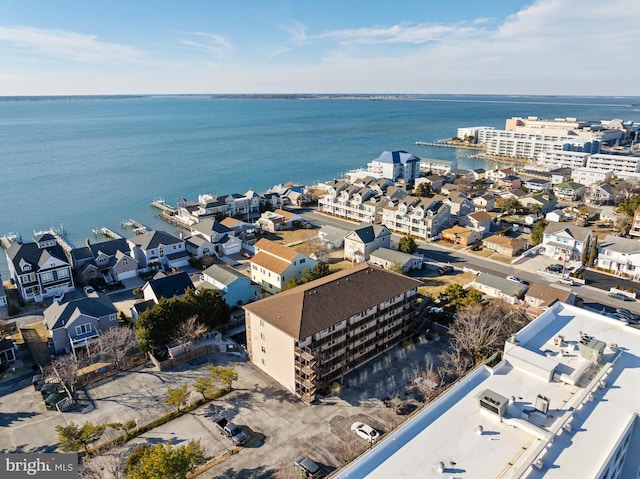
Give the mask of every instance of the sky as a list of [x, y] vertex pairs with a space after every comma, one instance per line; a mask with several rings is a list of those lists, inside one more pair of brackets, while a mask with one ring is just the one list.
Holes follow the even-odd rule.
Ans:
[[42, 95], [296, 93], [593, 95], [604, 96], [639, 96], [640, 0], [316, 0], [0, 0], [0, 96]]

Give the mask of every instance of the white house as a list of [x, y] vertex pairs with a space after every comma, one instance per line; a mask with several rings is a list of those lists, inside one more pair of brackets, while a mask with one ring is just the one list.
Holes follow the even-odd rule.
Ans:
[[402, 150], [400, 151], [385, 151], [377, 158], [368, 164], [368, 171], [394, 181], [401, 179], [412, 182], [420, 176], [420, 159], [414, 155]]
[[361, 227], [349, 233], [344, 240], [344, 259], [356, 262], [362, 262], [368, 260], [371, 252], [381, 247], [386, 248], [390, 248], [391, 244], [391, 232], [386, 226], [380, 225], [362, 225]]
[[301, 273], [305, 270], [314, 268], [318, 263], [307, 255], [287, 246], [262, 238], [254, 246], [256, 254], [250, 261], [251, 275], [251, 280], [260, 285], [267, 293], [274, 293], [279, 292], [290, 278], [295, 277], [299, 278]]
[[188, 265], [189, 259], [184, 240], [164, 231], [158, 230], [153, 230], [140, 235], [127, 239], [133, 256], [137, 260], [140, 271], [148, 271], [162, 266], [166, 268], [178, 268]]
[[599, 253], [597, 259], [596, 266], [612, 271], [616, 274], [630, 277], [636, 280], [640, 278], [640, 240], [634, 239], [630, 239], [609, 235], [608, 234], [598, 246]]
[[404, 253], [400, 251], [386, 248], [378, 248], [370, 254], [369, 263], [380, 266], [386, 269], [392, 269], [396, 266], [399, 267], [402, 273], [406, 273], [412, 270], [421, 268], [423, 260], [421, 256]]
[[569, 223], [556, 223], [550, 222], [545, 229], [542, 245], [544, 248], [544, 255], [556, 258], [579, 260], [581, 255], [588, 237], [590, 243], [593, 243], [593, 231], [589, 228], [573, 225]]

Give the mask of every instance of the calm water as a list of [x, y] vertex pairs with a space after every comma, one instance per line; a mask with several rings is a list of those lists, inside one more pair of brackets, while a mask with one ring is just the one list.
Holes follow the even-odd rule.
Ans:
[[[152, 227], [169, 227], [155, 218], [156, 211], [148, 205], [154, 197], [162, 197], [172, 204], [181, 196], [196, 200], [198, 193], [243, 193], [250, 189], [261, 192], [276, 184], [291, 181], [308, 183], [330, 179], [351, 168], [362, 167], [385, 150], [403, 149], [425, 158], [456, 159], [461, 167], [482, 167], [485, 163], [465, 157], [467, 152], [414, 145], [416, 141], [430, 141], [455, 136], [458, 127], [482, 125], [503, 128], [505, 119], [512, 116], [571, 117], [598, 119], [620, 118], [640, 122], [640, 108], [630, 106], [640, 102], [639, 98], [604, 98], [432, 96], [416, 100], [302, 100], [212, 99], [204, 97], [149, 97], [145, 98], [19, 101], [0, 101], [0, 235], [14, 230], [29, 239], [35, 230], [63, 224], [71, 241], [80, 246], [95, 227], [106, 226], [119, 231], [122, 219], [134, 218]], [[2, 254], [0, 273], [8, 277]]]

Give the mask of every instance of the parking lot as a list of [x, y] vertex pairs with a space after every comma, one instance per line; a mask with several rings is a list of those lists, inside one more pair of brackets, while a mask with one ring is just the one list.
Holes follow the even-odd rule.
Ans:
[[[280, 385], [242, 358], [229, 354], [215, 354], [207, 357], [212, 363], [226, 366], [234, 363], [239, 373], [239, 379], [231, 393], [183, 416], [138, 437], [135, 441], [184, 443], [192, 439], [200, 439], [208, 457], [218, 456], [231, 448], [231, 443], [219, 434], [213, 421], [223, 416], [252, 432], [249, 446], [201, 475], [205, 478], [224, 477], [245, 478], [272, 477], [277, 468], [289, 466], [298, 455], [307, 455], [330, 471], [341, 465], [340, 445], [345, 442], [362, 441], [349, 430], [354, 421], [363, 421], [386, 434], [404, 418], [384, 405], [383, 399], [397, 391], [402, 392], [415, 370], [426, 369], [429, 363], [437, 361], [437, 356], [446, 345], [445, 339], [423, 339], [408, 347], [398, 346], [345, 377], [343, 390], [321, 398], [309, 407], [283, 389]], [[164, 402], [168, 388], [191, 383], [197, 376], [208, 372], [206, 363], [197, 365], [186, 364], [171, 371], [158, 372], [148, 365], [103, 380], [87, 388], [81, 396], [81, 404], [68, 413], [46, 411], [39, 393], [32, 388], [28, 377], [24, 379], [19, 390], [0, 396], [3, 432], [0, 436], [0, 450], [6, 452], [55, 451], [57, 442], [56, 425], [70, 422], [83, 423], [90, 420], [94, 423], [137, 421], [141, 425], [170, 410]]]

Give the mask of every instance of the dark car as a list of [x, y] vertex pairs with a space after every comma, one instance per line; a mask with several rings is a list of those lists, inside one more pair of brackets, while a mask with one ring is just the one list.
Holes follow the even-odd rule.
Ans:
[[439, 275], [440, 274], [442, 275], [447, 274], [453, 272], [453, 267], [446, 265], [438, 268]]
[[623, 308], [616, 308], [616, 313], [620, 314], [626, 317], [631, 321], [629, 322], [636, 322], [640, 321], [640, 315], [636, 313], [634, 313], [627, 309]]
[[300, 473], [301, 477], [308, 479], [318, 479], [323, 477], [323, 473], [320, 467], [315, 462], [308, 458], [304, 456], [294, 459], [294, 465], [295, 469]]
[[546, 270], [553, 272], [559, 273], [563, 271], [563, 265], [559, 264], [554, 264], [547, 266]]
[[625, 301], [635, 301], [635, 299], [622, 293], [616, 292], [611, 292], [607, 295], [611, 298], [620, 300]]

